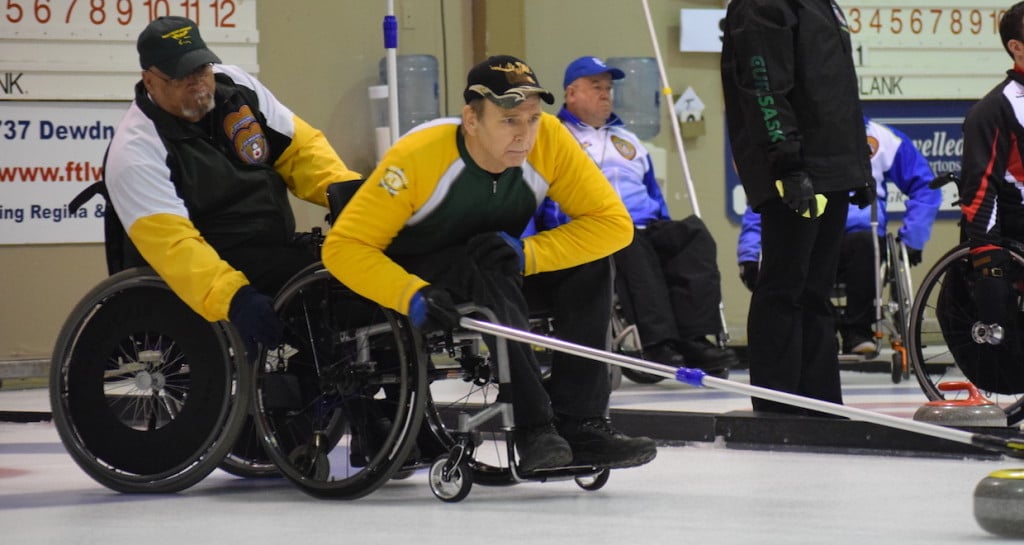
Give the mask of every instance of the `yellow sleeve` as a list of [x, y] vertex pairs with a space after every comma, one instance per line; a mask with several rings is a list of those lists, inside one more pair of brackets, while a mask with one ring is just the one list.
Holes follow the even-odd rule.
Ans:
[[[351, 199], [330, 230], [322, 249], [322, 260], [327, 269], [344, 284], [355, 292], [388, 308], [407, 314], [409, 299], [428, 282], [408, 272], [383, 252], [412, 216], [430, 196], [445, 168], [458, 158], [451, 126], [420, 130], [403, 138], [392, 147], [378, 166]], [[450, 136], [451, 145], [445, 145]]]
[[207, 321], [227, 320], [229, 306], [232, 298], [239, 288], [249, 283], [244, 274], [233, 268], [206, 242], [188, 218], [173, 214], [156, 214], [142, 217], [133, 223], [128, 234], [142, 256], [180, 298]]
[[300, 199], [327, 207], [326, 188], [330, 183], [360, 179], [361, 174], [348, 169], [322, 133], [294, 114], [294, 133], [290, 144], [279, 157], [273, 167], [282, 176], [292, 193]]
[[535, 147], [528, 160], [549, 183], [548, 194], [572, 220], [556, 228], [541, 232], [524, 240], [525, 274], [533, 274], [572, 267], [610, 255], [626, 246], [632, 241], [633, 233], [632, 221], [623, 203], [603, 174], [563, 125], [553, 116], [545, 113]]

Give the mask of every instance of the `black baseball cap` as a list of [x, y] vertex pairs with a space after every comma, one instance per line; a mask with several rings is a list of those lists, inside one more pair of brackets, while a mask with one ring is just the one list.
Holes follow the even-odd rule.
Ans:
[[155, 65], [161, 72], [174, 79], [181, 78], [191, 73], [202, 65], [222, 62], [213, 52], [208, 49], [199, 32], [198, 25], [190, 19], [177, 16], [162, 16], [152, 21], [140, 34], [137, 41], [137, 48], [142, 69], [146, 70]]
[[514, 108], [532, 94], [538, 95], [548, 104], [553, 104], [555, 96], [540, 86], [532, 69], [522, 61], [512, 56], [499, 55], [493, 56], [475, 66], [469, 71], [464, 96], [466, 103], [477, 97], [485, 97], [503, 108]]

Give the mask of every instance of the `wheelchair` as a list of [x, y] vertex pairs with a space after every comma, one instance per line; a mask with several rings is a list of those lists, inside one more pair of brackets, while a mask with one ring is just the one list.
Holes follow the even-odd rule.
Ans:
[[[884, 239], [885, 249], [884, 253], [879, 252], [879, 265], [875, 281], [876, 289], [874, 298], [875, 316], [873, 328], [874, 332], [875, 352], [863, 355], [841, 354], [839, 358], [840, 363], [854, 363], [877, 358], [881, 353], [880, 347], [882, 340], [887, 338], [892, 352], [890, 360], [890, 376], [894, 385], [910, 377], [910, 367], [907, 353], [906, 342], [908, 331], [910, 310], [913, 302], [913, 295], [909, 261], [906, 248], [893, 233], [887, 233]], [[836, 312], [841, 316], [845, 309], [846, 294], [844, 284], [838, 283], [833, 289], [831, 299]]]
[[[404, 478], [417, 469], [429, 468], [428, 480], [435, 496], [446, 502], [461, 501], [475, 482], [486, 485], [507, 485], [526, 480], [574, 478], [583, 489], [597, 490], [608, 480], [608, 468], [571, 467], [523, 475], [517, 470], [511, 405], [497, 401], [498, 386], [509, 382], [503, 339], [497, 339], [495, 355], [487, 351], [480, 334], [464, 331], [424, 334], [411, 327], [407, 318], [358, 296], [335, 279], [320, 263], [296, 275], [279, 293], [274, 304], [286, 327], [283, 346], [271, 348], [257, 366], [253, 379], [253, 408], [266, 451], [280, 472], [302, 490], [319, 498], [355, 499], [370, 493], [391, 479]], [[329, 190], [333, 219], [357, 186], [344, 183]], [[463, 313], [481, 313], [492, 318], [486, 309], [462, 305]], [[533, 321], [542, 329], [551, 322], [536, 314]]]
[[[918, 382], [929, 400], [961, 399], [966, 390], [945, 390], [940, 385], [945, 382], [968, 381], [990, 401], [998, 405], [1007, 416], [1007, 425], [1018, 425], [1024, 418], [1024, 355], [1021, 348], [1024, 328], [1024, 245], [1014, 240], [1003, 240], [1003, 246], [1008, 250], [1012, 260], [1009, 283], [1009, 300], [1005, 301], [1007, 324], [982, 324], [978, 319], [978, 309], [973, 299], [973, 290], [976, 274], [970, 260], [969, 243], [962, 243], [946, 252], [926, 274], [916, 295], [909, 314], [907, 345], [909, 361]], [[951, 182], [959, 185], [960, 179], [952, 172], [937, 177], [929, 185], [934, 189]]]
[[991, 401], [999, 405], [1007, 416], [1007, 425], [1015, 425], [1024, 420], [1024, 355], [1021, 350], [1021, 340], [1024, 335], [1024, 301], [1021, 272], [1024, 268], [1024, 246], [1008, 241], [1007, 245], [1014, 264], [1011, 294], [1012, 300], [1006, 302], [1009, 313], [1008, 323], [1002, 325], [998, 340], [994, 339], [995, 329], [977, 320], [978, 309], [973, 300], [974, 271], [970, 261], [970, 246], [965, 243], [953, 248], [940, 258], [924, 277], [910, 312], [908, 336], [908, 353], [911, 366], [920, 385], [929, 400], [953, 399], [955, 395], [940, 388], [940, 384], [947, 381], [969, 381]]

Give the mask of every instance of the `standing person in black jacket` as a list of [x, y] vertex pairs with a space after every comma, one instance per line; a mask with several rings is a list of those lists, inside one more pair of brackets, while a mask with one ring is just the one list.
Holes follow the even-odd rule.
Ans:
[[[762, 264], [750, 306], [747, 325], [751, 384], [841, 404], [835, 324], [828, 296], [835, 279], [841, 238], [850, 201], [865, 207], [874, 198], [869, 157], [848, 28], [842, 10], [832, 0], [733, 0], [727, 9], [721, 65], [729, 135], [737, 169], [750, 205], [762, 215]], [[754, 410], [804, 414], [800, 409], [754, 397]]]

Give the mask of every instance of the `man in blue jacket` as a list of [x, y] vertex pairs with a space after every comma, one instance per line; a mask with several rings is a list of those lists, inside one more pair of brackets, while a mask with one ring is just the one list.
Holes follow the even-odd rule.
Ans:
[[[738, 362], [735, 353], [711, 343], [708, 338], [720, 332], [722, 325], [718, 311], [721, 300], [720, 275], [717, 265], [715, 241], [700, 218], [693, 216], [677, 221], [670, 219], [667, 205], [656, 180], [648, 152], [639, 140], [612, 111], [612, 82], [625, 76], [621, 70], [606, 66], [598, 57], [579, 57], [567, 66], [564, 79], [565, 104], [557, 116], [596, 163], [623, 201], [634, 223], [634, 238], [630, 245], [614, 254], [617, 292], [628, 319], [637, 325], [646, 359], [671, 365], [697, 367], [717, 376], [727, 376], [729, 368]], [[538, 212], [537, 229], [552, 229], [568, 220], [555, 202], [546, 199]]]
[[[872, 154], [871, 161], [872, 174], [876, 182], [878, 198], [878, 237], [884, 237], [886, 232], [887, 181], [892, 181], [907, 198], [904, 219], [898, 233], [899, 240], [906, 246], [910, 265], [915, 266], [921, 262], [923, 248], [928, 239], [941, 199], [941, 191], [927, 187], [934, 176], [925, 158], [914, 146], [909, 137], [900, 131], [865, 118], [867, 139]], [[870, 354], [877, 350], [873, 335], [875, 280], [874, 250], [872, 241], [870, 208], [850, 206], [840, 250], [840, 259], [837, 279], [846, 284], [846, 308], [837, 325], [842, 339], [842, 352], [849, 354]], [[761, 217], [748, 207], [743, 219], [737, 250], [741, 280], [752, 292], [757, 280], [761, 248]]]

